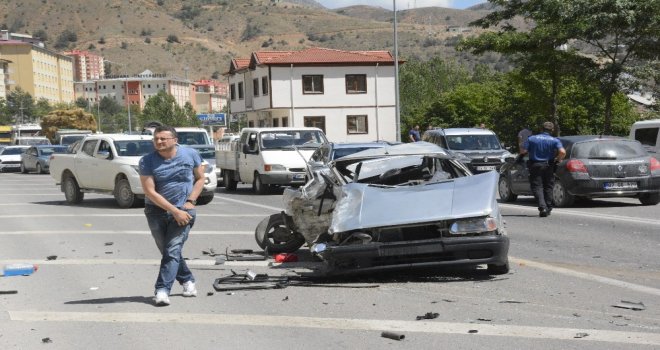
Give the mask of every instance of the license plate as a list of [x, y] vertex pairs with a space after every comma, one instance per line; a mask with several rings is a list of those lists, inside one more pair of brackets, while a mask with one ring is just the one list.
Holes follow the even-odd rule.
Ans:
[[638, 187], [637, 183], [635, 182], [608, 182], [604, 184], [604, 189], [607, 190], [616, 190], [633, 189], [637, 189]]
[[476, 166], [476, 170], [479, 171], [487, 171], [496, 170], [496, 166]]
[[305, 179], [305, 175], [303, 174], [294, 174], [293, 176], [293, 180], [303, 180]]

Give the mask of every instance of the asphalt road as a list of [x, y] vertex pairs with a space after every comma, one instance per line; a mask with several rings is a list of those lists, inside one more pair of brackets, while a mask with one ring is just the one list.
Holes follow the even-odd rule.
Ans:
[[[48, 175], [0, 173], [0, 265], [18, 262], [37, 263], [40, 269], [31, 276], [0, 277], [0, 349], [227, 349], [245, 347], [260, 349], [424, 349], [437, 348], [466, 349], [660, 349], [660, 206], [644, 207], [634, 199], [598, 200], [571, 208], [554, 210], [551, 217], [539, 218], [530, 197], [521, 197], [517, 203], [502, 205], [510, 240], [511, 273], [501, 276], [488, 276], [484, 269], [442, 270], [431, 276], [403, 274], [336, 281], [313, 286], [290, 286], [284, 289], [217, 292], [212, 287], [214, 279], [250, 270], [275, 276], [291, 273], [300, 266], [269, 266], [267, 261], [230, 262], [220, 265], [202, 251], [233, 249], [258, 249], [252, 234], [259, 220], [283, 208], [280, 193], [257, 197], [245, 186], [230, 194], [219, 188], [213, 203], [198, 207], [199, 218], [183, 251], [197, 279], [199, 294], [197, 298], [182, 298], [180, 286], [175, 286], [169, 307], [153, 307], [152, 296], [160, 258], [140, 208], [120, 210], [110, 196], [87, 194], [81, 206], [66, 206], [63, 195]], [[644, 311], [613, 307], [624, 301], [643, 303]], [[381, 337], [383, 330], [404, 334], [402, 341]], [[426, 313], [439, 313], [436, 319], [415, 320]]]

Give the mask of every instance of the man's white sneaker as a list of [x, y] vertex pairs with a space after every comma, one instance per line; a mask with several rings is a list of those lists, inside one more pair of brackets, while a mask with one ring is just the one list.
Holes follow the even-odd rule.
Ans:
[[183, 296], [186, 297], [196, 297], [197, 295], [197, 291], [195, 287], [195, 283], [191, 281], [190, 281], [183, 283]]
[[166, 306], [170, 304], [170, 301], [167, 293], [165, 292], [159, 291], [158, 293], [157, 291], [155, 298], [155, 302], [156, 306]]

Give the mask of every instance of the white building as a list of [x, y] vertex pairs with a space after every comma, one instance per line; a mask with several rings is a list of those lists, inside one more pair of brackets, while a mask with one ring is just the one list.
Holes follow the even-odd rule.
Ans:
[[388, 51], [347, 51], [319, 48], [312, 48], [299, 51], [266, 51], [254, 52], [249, 59], [233, 59], [228, 73], [231, 119], [246, 118], [250, 127], [308, 126], [319, 127], [325, 132], [329, 140], [335, 142], [362, 142], [378, 140], [396, 141], [395, 83], [394, 76], [394, 59]]

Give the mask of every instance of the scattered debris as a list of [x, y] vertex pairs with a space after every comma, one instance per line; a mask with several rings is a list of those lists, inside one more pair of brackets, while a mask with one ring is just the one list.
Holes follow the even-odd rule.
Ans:
[[42, 338], [42, 343], [52, 343], [52, 340], [48, 337], [44, 338]]
[[289, 297], [287, 296], [283, 299], [281, 300], [284, 301], [288, 301], [289, 299]]
[[296, 254], [292, 253], [282, 253], [275, 255], [275, 262], [281, 263], [288, 262], [296, 262], [298, 261], [298, 257]]
[[573, 313], [573, 316], [577, 317], [581, 317], [581, 315], [577, 313]]
[[48, 261], [55, 260], [59, 257], [56, 255], [49, 255], [51, 256], [47, 256], [46, 259]]
[[226, 259], [224, 256], [217, 256], [215, 261], [215, 265], [223, 265], [225, 263]]
[[235, 254], [252, 254], [255, 252], [251, 249], [232, 249], [231, 252]]
[[478, 330], [474, 329], [470, 329], [472, 330], [467, 330], [469, 331], [467, 332], [471, 334], [478, 333]]
[[114, 243], [115, 242], [105, 242], [105, 246], [112, 246]]
[[404, 339], [406, 335], [399, 333], [387, 331], [383, 331], [381, 334], [381, 338], [382, 337], [399, 341]]
[[210, 291], [208, 293], [207, 291], [207, 296], [211, 296], [214, 295], [214, 292]]
[[492, 320], [493, 319], [479, 318], [476, 320], [486, 322], [491, 322]]
[[590, 334], [586, 333], [580, 332], [582, 333], [576, 333], [574, 337], [575, 338], [583, 338], [588, 336]]
[[428, 312], [424, 315], [422, 316], [418, 316], [417, 315], [416, 320], [430, 319], [434, 319], [438, 317], [439, 315], [438, 313]]
[[94, 291], [99, 289], [99, 287], [89, 287], [91, 288], [89, 289]]
[[622, 301], [618, 304], [614, 305], [611, 306], [619, 308], [630, 309], [636, 311], [640, 311], [645, 310], [645, 305], [641, 302], [635, 302], [631, 301], [621, 300]]
[[19, 292], [16, 290], [3, 290], [5, 291], [0, 291], [0, 295], [12, 294], [16, 294]]
[[238, 274], [232, 270], [232, 275], [218, 278], [214, 282], [213, 286], [216, 291], [249, 290], [260, 289], [279, 289], [286, 288], [289, 282], [288, 277], [284, 276], [272, 277], [265, 274], [257, 274], [249, 270], [246, 274]]
[[106, 251], [105, 254], [113, 254], [113, 252], [111, 251]]
[[212, 248], [207, 249], [209, 250], [202, 250], [202, 252], [204, 255], [208, 255], [212, 257], [216, 256], [217, 255], [221, 255], [221, 253], [216, 253], [214, 249]]
[[498, 302], [500, 303], [504, 303], [521, 304], [526, 303], [526, 302], [511, 300], [505, 300]]

